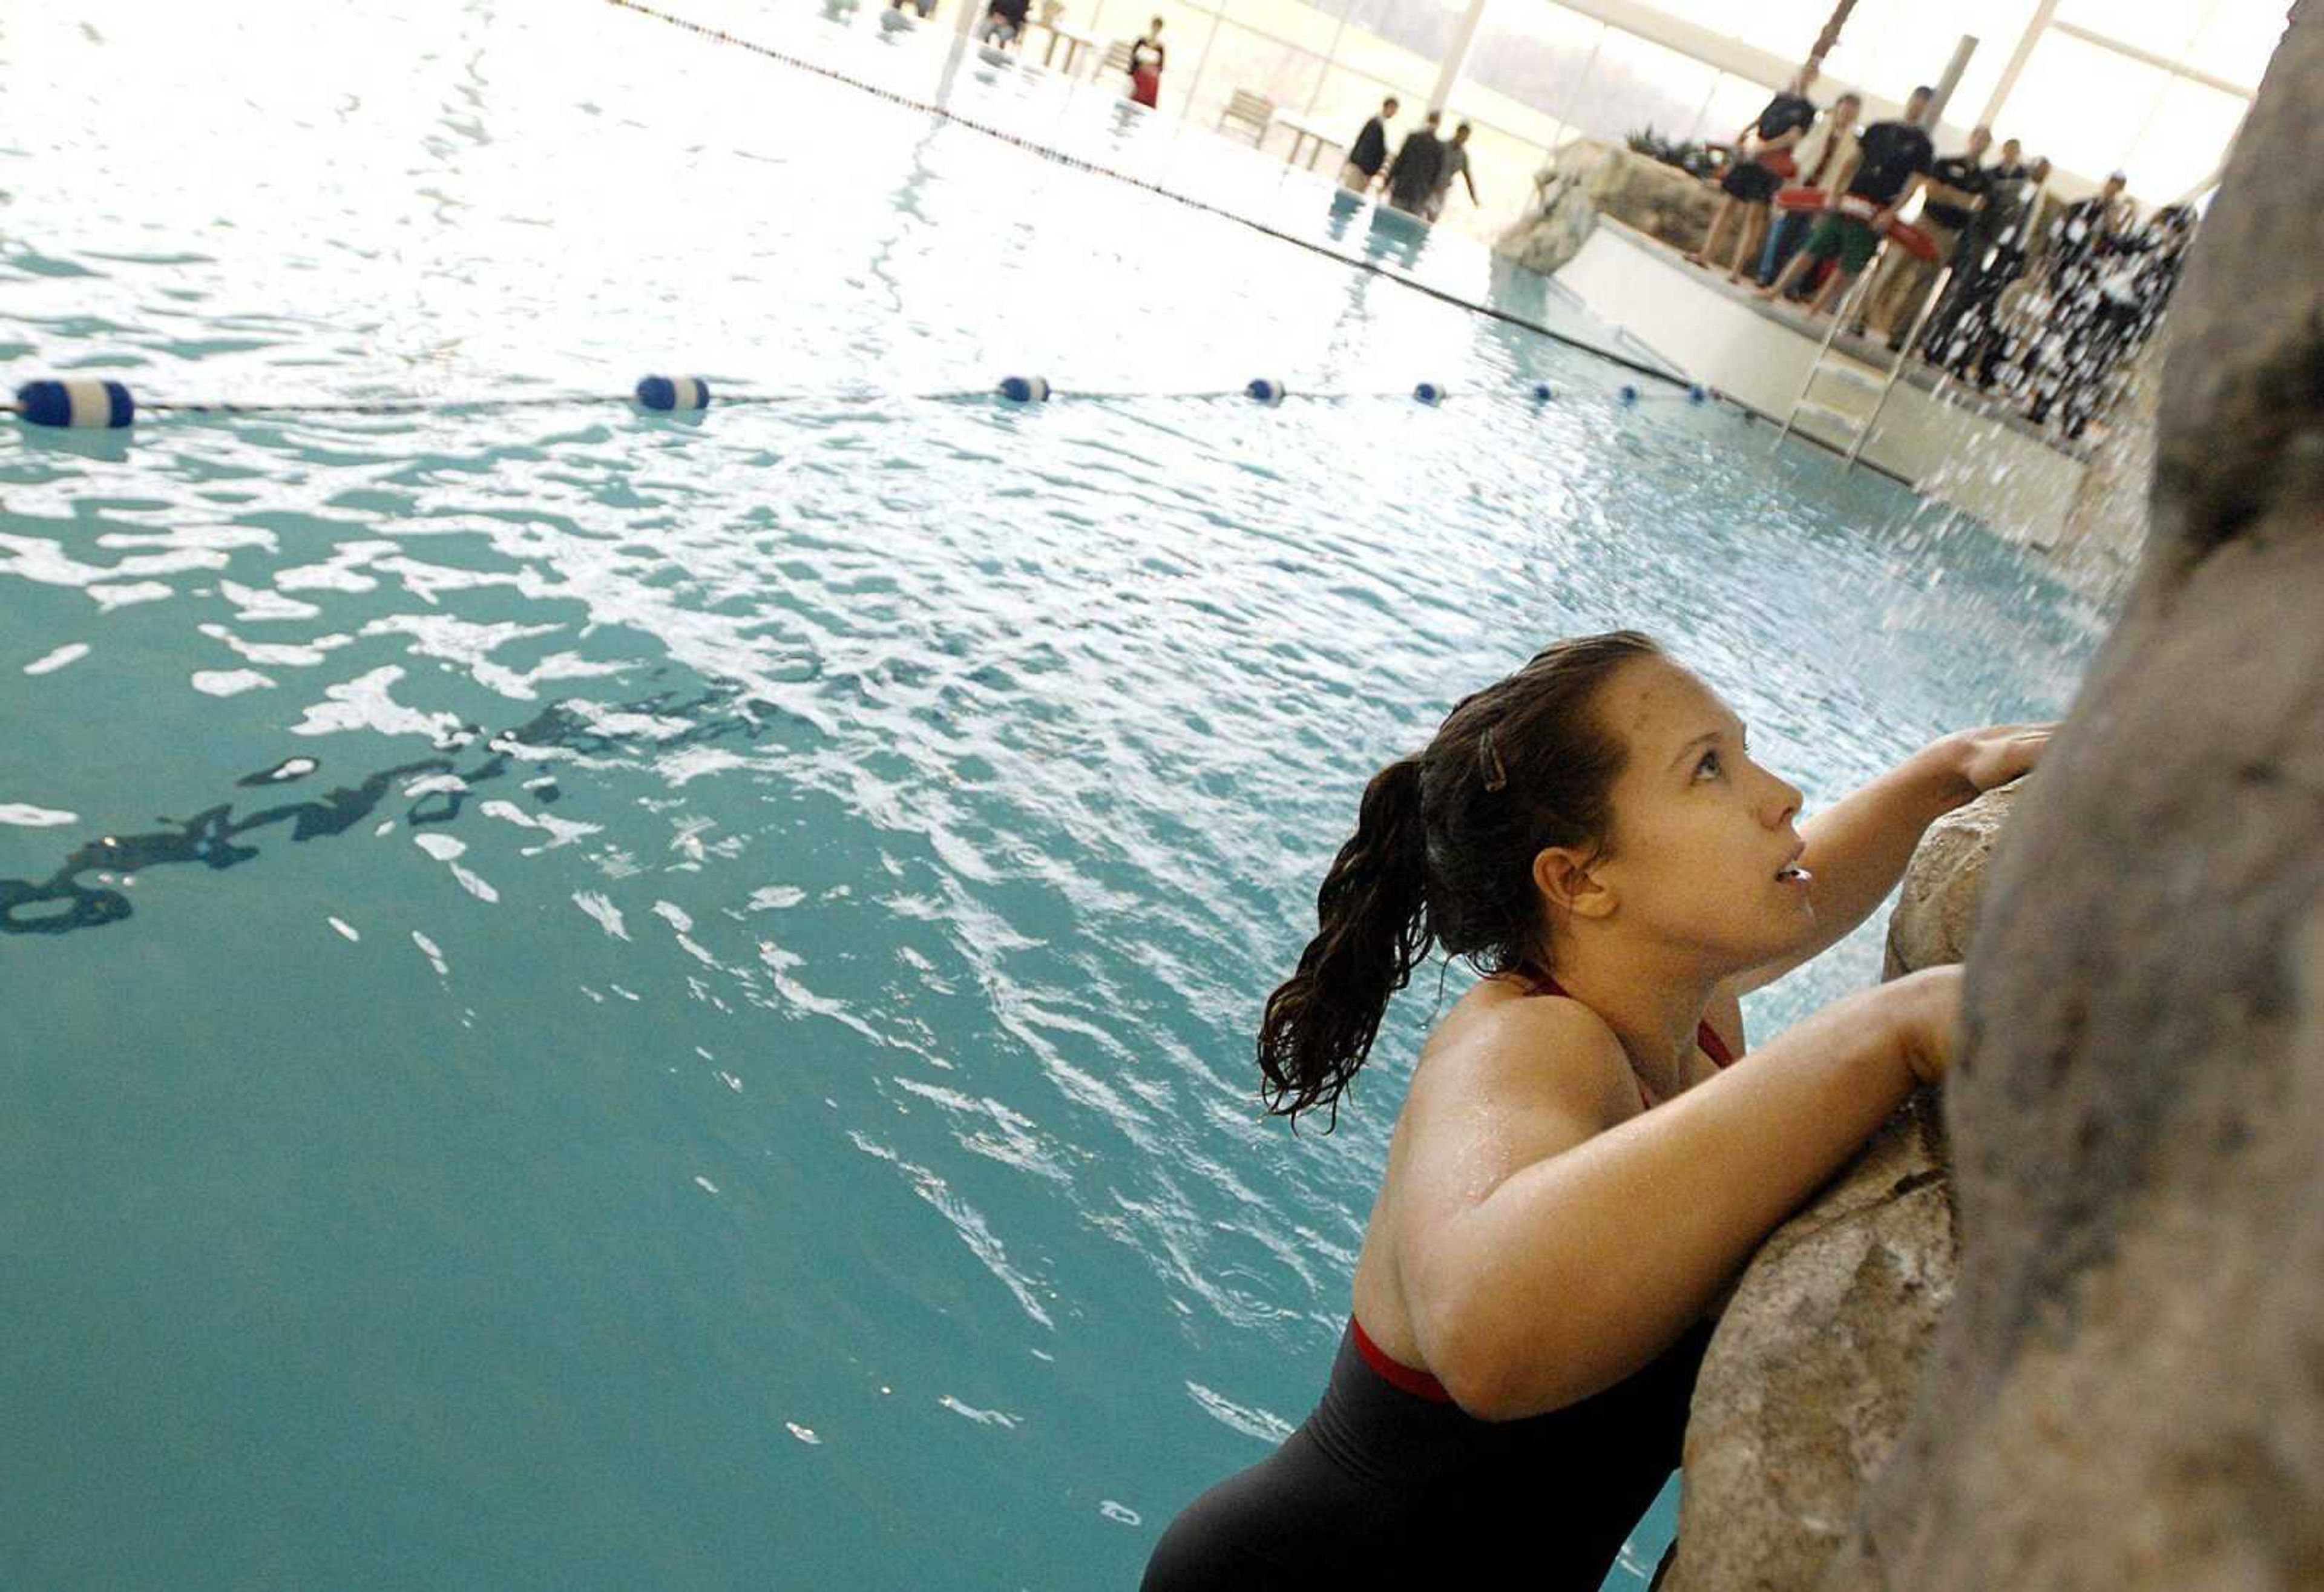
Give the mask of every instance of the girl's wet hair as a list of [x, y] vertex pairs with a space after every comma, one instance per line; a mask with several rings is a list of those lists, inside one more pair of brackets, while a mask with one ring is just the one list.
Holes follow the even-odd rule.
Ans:
[[1664, 654], [1651, 637], [1631, 630], [1558, 641], [1511, 675], [1458, 703], [1424, 752], [1398, 759], [1372, 776], [1361, 798], [1356, 832], [1339, 850], [1317, 893], [1319, 926], [1291, 977], [1268, 997], [1256, 1048], [1268, 1112], [1289, 1117], [1325, 1106], [1335, 1126], [1337, 1099], [1366, 1060], [1388, 1000], [1436, 944], [1483, 974], [1548, 974], [1545, 921], [1532, 875], [1533, 859], [1545, 847], [1571, 847], [1602, 856], [1611, 833], [1610, 790], [1628, 750], [1595, 710], [1605, 680], [1625, 662]]

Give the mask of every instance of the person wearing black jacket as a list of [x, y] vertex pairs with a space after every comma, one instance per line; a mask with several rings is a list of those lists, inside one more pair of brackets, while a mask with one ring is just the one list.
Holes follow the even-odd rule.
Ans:
[[2024, 273], [2035, 245], [2052, 163], [2042, 156], [2019, 171], [2009, 165], [2011, 144], [2004, 144], [2004, 166], [1997, 170], [1988, 190], [1987, 201], [1962, 245], [1967, 252], [1958, 264], [1955, 282], [1922, 345], [1928, 358], [1989, 389], [2005, 352], [1999, 302], [2004, 291]]
[[[1917, 227], [1936, 248], [1938, 260], [1949, 260], [1985, 202], [1993, 175], [1981, 162], [1993, 137], [1989, 126], [1974, 127], [1962, 153], [1936, 160], [1931, 169]], [[1889, 250], [1868, 297], [1869, 307], [1864, 318], [1871, 336], [1900, 347], [1940, 267], [1900, 247]]]
[[1811, 305], [1811, 313], [1820, 313], [1837, 298], [1844, 300], [1850, 284], [1879, 248], [1896, 215], [1924, 181], [1933, 163], [1933, 148], [1920, 125], [1934, 91], [1923, 85], [1911, 91], [1902, 119], [1873, 124], [1857, 139], [1852, 167], [1842, 173], [1844, 191], [1830, 199], [1804, 247], [1758, 295], [1766, 299], [1778, 298], [1814, 263], [1831, 259], [1837, 265]]
[[1444, 162], [1444, 145], [1438, 134], [1443, 113], [1433, 109], [1425, 116], [1423, 126], [1406, 137], [1388, 170], [1387, 179], [1389, 201], [1394, 208], [1417, 217], [1424, 217]]
[[2024, 204], [2026, 171], [2019, 139], [2004, 140], [1997, 162], [1985, 171], [1984, 203], [1975, 208], [1959, 236], [1951, 255], [1952, 277], [1932, 316], [1921, 348], [1923, 356], [1934, 363], [1941, 359], [1940, 349], [1966, 307], [1998, 237], [2019, 224]]
[[1388, 124], [1393, 120], [1400, 108], [1398, 100], [1392, 96], [1385, 99], [1378, 115], [1367, 120], [1349, 151], [1349, 157], [1342, 171], [1342, 186], [1358, 194], [1367, 191], [1377, 180], [1388, 160]]

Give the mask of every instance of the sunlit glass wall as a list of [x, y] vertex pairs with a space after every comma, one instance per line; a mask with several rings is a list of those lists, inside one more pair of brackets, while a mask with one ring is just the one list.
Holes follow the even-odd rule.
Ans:
[[[1978, 40], [1949, 103], [1939, 144], [1951, 150], [1980, 119], [2054, 162], [2060, 192], [2080, 192], [2119, 167], [2148, 206], [2182, 199], [2213, 175], [2236, 132], [2284, 23], [2284, 0], [1859, 0], [1825, 64], [1820, 102], [1852, 87], [1868, 94], [1870, 116], [1891, 115], [1914, 84], [1937, 79], [1964, 33]], [[1615, 143], [1647, 129], [1672, 140], [1730, 141], [1810, 50], [1831, 15], [1831, 0], [1488, 0], [1471, 50], [1446, 97], [1446, 129], [1467, 120], [1476, 203], [1462, 186], [1446, 201], [1445, 223], [1490, 236], [1529, 208], [1536, 175], [1573, 138]], [[1167, 53], [1159, 110], [1194, 127], [1255, 140], [1263, 153], [1336, 172], [1360, 125], [1391, 95], [1402, 101], [1391, 143], [1419, 125], [1465, 20], [1466, 0], [1035, 0], [1034, 14], [1092, 40], [1081, 73], [1101, 71], [1106, 45], [1126, 45], [1160, 17]], [[1237, 106], [1259, 111], [1267, 133], [1228, 113]]]

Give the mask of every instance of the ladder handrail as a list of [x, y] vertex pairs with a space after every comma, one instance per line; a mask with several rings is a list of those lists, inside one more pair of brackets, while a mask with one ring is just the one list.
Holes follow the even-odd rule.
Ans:
[[1817, 376], [1829, 357], [1831, 348], [1859, 295], [1867, 292], [1877, 273], [1888, 243], [1884, 236], [1881, 245], [1832, 311], [1831, 323], [1793, 403], [1775, 442], [1778, 447], [1794, 426], [1800, 408], [1804, 403]]
[[1921, 336], [1950, 282], [1953, 266], [1949, 263], [1941, 268], [1895, 356], [1895, 360], [1870, 416], [1865, 421], [1847, 455], [1846, 465], [1851, 468], [1869, 441], [1895, 384], [1903, 377]]

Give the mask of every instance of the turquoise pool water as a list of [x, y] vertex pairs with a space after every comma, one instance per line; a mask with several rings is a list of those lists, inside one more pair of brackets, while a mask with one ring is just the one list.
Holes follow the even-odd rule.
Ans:
[[[0, 48], [13, 109], [0, 154], [0, 343], [12, 375], [115, 373], [150, 399], [366, 398], [621, 390], [657, 368], [801, 399], [674, 421], [577, 405], [479, 415], [161, 418], [124, 439], [0, 432], [0, 1581], [11, 1586], [1080, 1587], [1130, 1585], [1168, 1515], [1299, 1421], [1323, 1383], [1388, 1133], [1435, 980], [1401, 996], [1338, 1134], [1294, 1140], [1256, 1110], [1254, 1018], [1313, 928], [1313, 893], [1369, 773], [1550, 635], [1628, 621], [1655, 629], [1731, 696], [1778, 765], [1822, 802], [1949, 727], [2060, 709], [2090, 649], [2095, 618], [2005, 544], [1714, 406], [1617, 402], [1623, 372], [1233, 225], [611, 8], [523, 0], [236, 8], [231, 17], [105, 0], [10, 17]], [[970, 69], [954, 103], [1580, 332], [1575, 310], [1456, 244], [1388, 241], [1300, 178]], [[1012, 369], [1091, 392], [1225, 391], [1268, 373], [1305, 392], [1390, 393], [1442, 380], [1453, 403], [1088, 399], [1033, 409], [846, 394], [981, 390]], [[935, 53], [798, 5], [721, 21], [932, 93]], [[1762, 1036], [1875, 970], [1871, 934], [1751, 1004]], [[1611, 1583], [1638, 1587], [1672, 1529], [1666, 1492]], [[1478, 395], [1548, 379], [1563, 395], [1544, 412]]]

